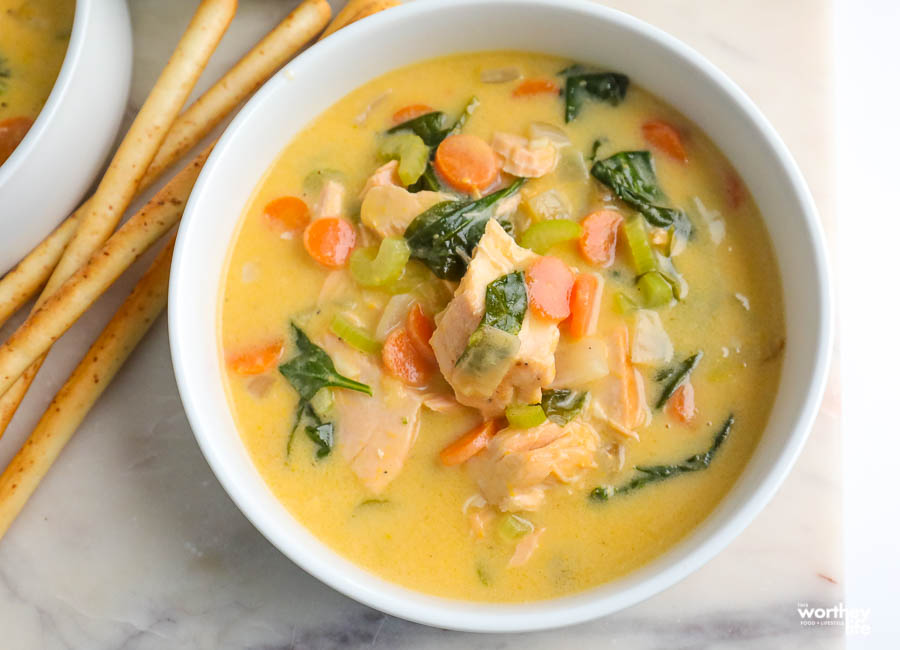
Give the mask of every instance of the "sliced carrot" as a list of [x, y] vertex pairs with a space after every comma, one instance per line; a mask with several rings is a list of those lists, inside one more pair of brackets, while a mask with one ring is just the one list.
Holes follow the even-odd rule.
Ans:
[[696, 413], [694, 387], [690, 381], [686, 381], [671, 396], [666, 405], [666, 411], [684, 424], [689, 424], [693, 419]]
[[654, 147], [662, 151], [674, 159], [683, 162], [687, 162], [687, 157], [681, 136], [677, 130], [670, 124], [661, 120], [654, 120], [643, 123], [642, 127], [642, 132], [645, 139]]
[[477, 136], [466, 134], [456, 134], [445, 138], [438, 147], [435, 153], [434, 164], [436, 169], [453, 188], [467, 192], [484, 190], [494, 182], [498, 173], [498, 163], [497, 156], [487, 142]]
[[268, 224], [279, 233], [301, 232], [310, 221], [310, 211], [306, 203], [298, 197], [292, 196], [283, 196], [268, 203], [265, 207], [263, 213]]
[[579, 248], [583, 258], [587, 261], [602, 268], [607, 268], [614, 262], [618, 229], [623, 220], [622, 216], [617, 210], [603, 209], [587, 215], [581, 222], [582, 233], [579, 239]]
[[23, 116], [18, 116], [5, 119], [0, 122], [0, 164], [7, 160], [21, 141], [22, 141], [34, 122], [31, 118]]
[[325, 217], [313, 221], [305, 228], [303, 239], [304, 247], [312, 258], [325, 267], [336, 269], [341, 268], [345, 265], [356, 243], [356, 231], [350, 222], [340, 217]]
[[518, 97], [533, 96], [546, 93], [559, 94], [559, 86], [550, 80], [539, 78], [533, 78], [522, 81], [512, 92], [513, 96]]
[[570, 334], [577, 339], [596, 333], [598, 324], [600, 292], [599, 279], [591, 273], [579, 273], [576, 277], [572, 289], [570, 303], [571, 314], [568, 321]]
[[413, 343], [421, 355], [431, 363], [436, 363], [436, 359], [434, 351], [429, 342], [435, 330], [435, 324], [432, 318], [426, 314], [419, 303], [415, 303], [408, 312], [406, 322], [406, 328]]
[[418, 350], [412, 338], [405, 327], [397, 327], [389, 334], [382, 347], [382, 360], [385, 367], [390, 374], [409, 385], [416, 386], [422, 386], [426, 384], [432, 373], [432, 368], [429, 362]]
[[441, 461], [444, 465], [451, 466], [461, 464], [478, 453], [486, 447], [497, 431], [497, 420], [492, 419], [479, 424], [446, 447], [439, 454]]
[[526, 272], [526, 283], [530, 306], [541, 316], [549, 320], [562, 321], [570, 315], [570, 297], [575, 280], [575, 276], [568, 266], [558, 258], [551, 256], [543, 256], [534, 262]]
[[406, 122], [420, 116], [434, 111], [433, 107], [423, 104], [413, 104], [401, 108], [393, 114], [392, 119], [395, 124]]
[[245, 375], [256, 375], [264, 373], [274, 367], [283, 353], [284, 345], [280, 339], [265, 344], [241, 350], [227, 355], [226, 362], [231, 369], [238, 374]]
[[729, 207], [733, 209], [739, 208], [743, 203], [746, 198], [746, 189], [741, 179], [734, 170], [730, 169], [726, 172], [725, 179], [725, 191]]

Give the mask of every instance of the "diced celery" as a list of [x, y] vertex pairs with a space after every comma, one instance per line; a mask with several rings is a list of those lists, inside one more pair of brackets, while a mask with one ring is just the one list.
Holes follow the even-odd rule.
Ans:
[[491, 396], [512, 366], [521, 343], [518, 337], [492, 326], [482, 324], [478, 327], [469, 338], [466, 348], [456, 363], [451, 383], [463, 394], [468, 396], [486, 398]]
[[303, 191], [307, 194], [314, 197], [320, 192], [326, 181], [332, 180], [346, 184], [347, 179], [345, 174], [341, 171], [329, 168], [321, 168], [313, 171], [306, 175], [303, 182]]
[[620, 314], [627, 314], [632, 312], [638, 308], [638, 304], [623, 292], [619, 291], [614, 296], [614, 309]]
[[393, 295], [411, 292], [423, 284], [436, 279], [430, 271], [424, 264], [417, 260], [409, 260], [401, 274], [396, 280], [385, 285], [384, 289]]
[[380, 344], [373, 338], [367, 332], [350, 321], [345, 316], [338, 314], [332, 319], [329, 330], [342, 339], [349, 345], [363, 352], [374, 354], [380, 350]]
[[546, 221], [540, 221], [533, 224], [522, 234], [520, 243], [523, 247], [528, 248], [539, 254], [545, 254], [555, 245], [580, 237], [582, 229], [579, 223], [566, 219], [555, 219]]
[[326, 420], [330, 418], [333, 413], [334, 401], [334, 397], [331, 388], [327, 387], [323, 387], [317, 391], [309, 403], [313, 410], [320, 419]]
[[638, 216], [627, 219], [624, 224], [624, 231], [633, 262], [635, 267], [636, 275], [641, 276], [656, 269], [656, 261], [641, 217]]
[[656, 258], [658, 270], [668, 282], [672, 285], [675, 298], [682, 301], [688, 295], [689, 289], [687, 282], [676, 268], [671, 258], [656, 251]]
[[546, 420], [546, 416], [540, 404], [518, 404], [507, 406], [505, 411], [506, 417], [510, 427], [517, 429], [527, 429], [541, 424]]
[[533, 523], [517, 514], [509, 513], [505, 513], [498, 519], [497, 526], [497, 534], [505, 541], [512, 543], [520, 539], [526, 535], [534, 531], [534, 527]]
[[538, 221], [558, 219], [567, 219], [571, 216], [571, 211], [566, 198], [555, 189], [551, 189], [527, 198], [524, 202], [524, 207], [526, 212], [533, 220]]
[[430, 152], [428, 147], [420, 136], [411, 133], [396, 133], [385, 136], [379, 146], [378, 155], [384, 159], [397, 159], [399, 163], [397, 171], [399, 177], [404, 186], [409, 186], [416, 182], [425, 171]]
[[638, 289], [641, 294], [645, 306], [652, 308], [668, 305], [674, 298], [672, 287], [660, 273], [656, 271], [650, 271], [639, 278], [637, 283]]
[[373, 247], [364, 247], [355, 249], [351, 254], [349, 261], [350, 271], [355, 281], [363, 287], [380, 287], [394, 283], [402, 274], [409, 258], [410, 250], [404, 238], [400, 237], [388, 237], [383, 240], [377, 250]]

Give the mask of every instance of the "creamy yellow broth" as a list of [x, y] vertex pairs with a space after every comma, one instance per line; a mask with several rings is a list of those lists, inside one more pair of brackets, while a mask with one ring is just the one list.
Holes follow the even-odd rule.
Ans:
[[[607, 138], [603, 152], [648, 148], [639, 128], [645, 120], [662, 117], [683, 131], [690, 162], [685, 165], [654, 152], [659, 182], [673, 204], [685, 208], [694, 223], [695, 237], [675, 260], [691, 287], [687, 299], [659, 312], [679, 359], [700, 348], [706, 356], [692, 376], [700, 416], [688, 427], [657, 411], [650, 426], [640, 430], [640, 442], [628, 442], [625, 469], [598, 452], [599, 465], [581, 485], [553, 487], [543, 507], [527, 517], [547, 529], [533, 558], [521, 568], [506, 568], [513, 547], [491, 532], [482, 540], [472, 534], [462, 504], [479, 490], [464, 468], [441, 466], [438, 452], [481, 419], [471, 408], [454, 417], [424, 411], [422, 428], [399, 477], [377, 498], [367, 492], [337, 453], [317, 462], [311, 441], [300, 435], [289, 460], [285, 457], [286, 441], [293, 423], [298, 394], [278, 376], [263, 397], [256, 397], [248, 378], [227, 371], [226, 383], [235, 421], [258, 470], [279, 500], [324, 543], [368, 570], [407, 587], [441, 596], [478, 601], [530, 601], [577, 592], [629, 573], [673, 546], [713, 510], [743, 469], [765, 426], [779, 379], [784, 330], [778, 270], [764, 226], [751, 198], [735, 209], [729, 206], [726, 180], [732, 168], [698, 127], [634, 84], [619, 107], [587, 101], [578, 119], [564, 127], [578, 152], [588, 152], [595, 138]], [[522, 134], [535, 120], [562, 125], [562, 100], [554, 95], [512, 98], [514, 83], [482, 84], [480, 71], [516, 65], [528, 77], [551, 77], [571, 62], [544, 55], [503, 52], [451, 56], [404, 67], [366, 84], [332, 106], [291, 141], [260, 182], [243, 215], [225, 270], [220, 300], [222, 353], [278, 337], [289, 340], [289, 321], [313, 307], [326, 272], [309, 258], [298, 241], [276, 237], [261, 217], [265, 204], [282, 195], [304, 196], [303, 181], [309, 172], [323, 167], [342, 171], [353, 198], [377, 164], [375, 135], [390, 125], [393, 112], [407, 104], [424, 103], [455, 116], [473, 94], [482, 102], [464, 130], [489, 140], [496, 130]], [[632, 465], [676, 462], [706, 449], [729, 412], [735, 414], [734, 430], [708, 469], [652, 485], [630, 495], [599, 503], [587, 497], [594, 486], [621, 484], [632, 476]], [[564, 182], [562, 176], [529, 181], [522, 193], [527, 196], [551, 185], [564, 190], [577, 220], [604, 202], [608, 194], [596, 181]], [[716, 247], [693, 199], [723, 214], [725, 239]], [[633, 290], [615, 276], [628, 265], [622, 258], [605, 275], [604, 308], [609, 310], [616, 290]], [[588, 268], [569, 242], [551, 251], [576, 267]], [[660, 390], [649, 369], [645, 374], [649, 401], [654, 401]], [[362, 124], [355, 118], [387, 90], [392, 92], [373, 106]], [[362, 321], [374, 326], [378, 316], [359, 307]], [[366, 292], [372, 302], [383, 304], [383, 299]]]
[[64, 59], [72, 27], [75, 4], [75, 0], [0, 0], [0, 164], [4, 161], [24, 133], [40, 112], [52, 89]]

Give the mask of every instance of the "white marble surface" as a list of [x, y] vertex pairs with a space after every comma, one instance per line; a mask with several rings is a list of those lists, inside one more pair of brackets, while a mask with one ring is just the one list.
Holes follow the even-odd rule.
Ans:
[[[842, 601], [838, 411], [836, 372], [811, 438], [791, 476], [766, 510], [727, 550], [681, 584], [639, 605], [593, 623], [540, 634], [492, 636], [452, 633], [408, 623], [361, 606], [316, 581], [283, 557], [244, 519], [216, 481], [196, 446], [179, 402], [170, 365], [165, 324], [156, 325], [79, 431], [0, 545], [0, 646], [5, 650], [44, 648], [305, 648], [669, 648], [835, 648], [844, 645], [841, 628], [801, 628], [796, 608], [799, 601], [827, 607]], [[617, 0], [611, 3], [666, 29], [700, 50], [744, 87], [774, 123], [798, 159], [817, 198], [829, 232], [833, 233], [829, 5], [825, 0]], [[0, 462], [7, 463], [51, 397], [138, 275], [135, 268], [56, 346], [14, 424], [0, 443]], [[136, 32], [132, 108], [144, 97], [195, 3], [182, 0], [129, 0]], [[232, 28], [200, 83], [203, 88], [295, 4], [293, 0], [244, 0]]]

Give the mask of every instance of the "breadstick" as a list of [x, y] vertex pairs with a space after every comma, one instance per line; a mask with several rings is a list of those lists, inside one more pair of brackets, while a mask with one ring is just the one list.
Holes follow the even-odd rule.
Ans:
[[[332, 10], [326, 0], [305, 0], [249, 51], [244, 57], [176, 119], [138, 187], [139, 194], [161, 177], [178, 158], [198, 144], [211, 130], [289, 59], [326, 26]], [[74, 232], [74, 222], [85, 212], [86, 201], [17, 267], [0, 280], [0, 326], [28, 300], [49, 277], [64, 247]], [[54, 256], [54, 245], [61, 248], [59, 255]]]
[[38, 292], [57, 264], [77, 226], [77, 221], [74, 216], [67, 219], [37, 247], [30, 253], [13, 269], [0, 280], [0, 326], [26, 302]]
[[349, 0], [345, 7], [337, 14], [332, 22], [319, 38], [320, 40], [330, 35], [336, 31], [352, 23], [384, 10], [400, 5], [399, 0]]
[[164, 248], [124, 302], [53, 400], [32, 433], [0, 477], [0, 537], [3, 536], [84, 418], [144, 335], [165, 307], [169, 272], [175, 237]]
[[[37, 308], [62, 285], [109, 238], [135, 194], [142, 177], [174, 120], [233, 17], [238, 0], [203, 0], [194, 15], [171, 57], [125, 136], [78, 224], [76, 231], [37, 301]], [[43, 362], [42, 356], [30, 366], [0, 399], [0, 436], [2, 436]]]
[[168, 183], [136, 214], [127, 220], [88, 261], [51, 296], [43, 302], [0, 348], [0, 394], [4, 391], [69, 328], [135, 260], [175, 225], [181, 216], [192, 188], [213, 146], [210, 145]]

